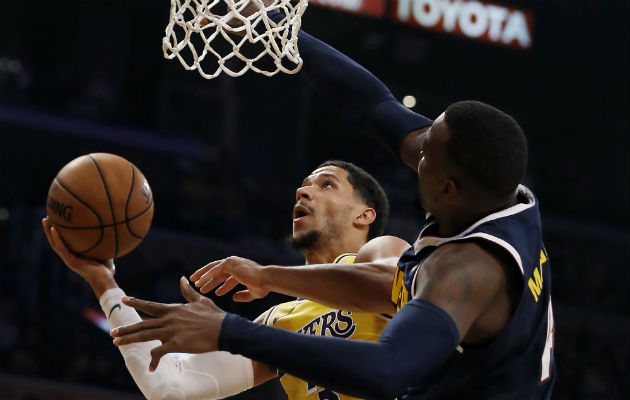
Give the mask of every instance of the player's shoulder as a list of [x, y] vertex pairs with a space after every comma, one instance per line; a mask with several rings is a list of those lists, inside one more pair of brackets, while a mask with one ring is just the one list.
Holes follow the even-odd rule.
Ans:
[[418, 279], [440, 285], [450, 285], [458, 283], [466, 283], [470, 289], [490, 290], [494, 287], [498, 288], [504, 280], [505, 263], [480, 241], [470, 240], [446, 243], [440, 246], [428, 256], [419, 272]]
[[400, 257], [403, 252], [412, 246], [408, 242], [396, 236], [384, 235], [372, 239], [362, 246], [357, 254], [356, 263], [365, 262], [370, 262], [382, 259], [394, 257]]
[[483, 263], [492, 257], [488, 249], [483, 246], [480, 241], [474, 240], [466, 240], [454, 241], [443, 244], [436, 248], [427, 258], [428, 264], [435, 265], [446, 265], [454, 264], [458, 265], [465, 264], [472, 264]]

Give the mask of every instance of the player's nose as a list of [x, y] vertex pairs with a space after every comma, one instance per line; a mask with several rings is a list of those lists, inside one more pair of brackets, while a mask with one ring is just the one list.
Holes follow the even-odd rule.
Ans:
[[296, 190], [296, 201], [298, 201], [301, 199], [311, 200], [312, 199], [312, 195], [310, 191], [310, 187], [308, 186], [302, 186]]

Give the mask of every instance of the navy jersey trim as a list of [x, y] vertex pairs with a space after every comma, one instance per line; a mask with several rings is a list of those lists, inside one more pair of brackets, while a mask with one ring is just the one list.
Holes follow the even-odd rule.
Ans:
[[518, 190], [519, 194], [522, 194], [527, 197], [528, 203], [520, 203], [508, 208], [489, 215], [479, 220], [462, 232], [454, 236], [445, 238], [430, 236], [422, 236], [426, 229], [435, 224], [434, 220], [426, 224], [413, 246], [416, 254], [424, 247], [429, 246], [438, 246], [444, 243], [462, 238], [479, 226], [487, 222], [517, 214], [536, 205], [536, 200], [533, 194], [529, 189], [522, 185], [519, 185]]

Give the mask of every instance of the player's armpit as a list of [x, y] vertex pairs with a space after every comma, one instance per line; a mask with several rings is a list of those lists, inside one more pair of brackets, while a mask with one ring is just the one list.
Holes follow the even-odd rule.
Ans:
[[504, 268], [500, 261], [474, 242], [460, 242], [441, 246], [428, 257], [420, 268], [416, 277], [414, 298], [428, 301], [445, 311], [455, 322], [462, 342], [468, 344], [484, 342], [495, 336], [505, 325], [511, 316], [508, 298], [506, 294], [506, 279]]

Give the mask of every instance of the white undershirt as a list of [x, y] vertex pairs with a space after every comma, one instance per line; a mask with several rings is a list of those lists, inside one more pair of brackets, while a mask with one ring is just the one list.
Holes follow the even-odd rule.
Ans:
[[[158, 366], [154, 372], [148, 371], [151, 358], [150, 351], [161, 344], [159, 340], [118, 346], [127, 367], [137, 385], [146, 398], [150, 400], [195, 400], [220, 398], [236, 394], [251, 388], [254, 382], [252, 361], [244, 357], [226, 352], [216, 352], [197, 354], [170, 353], [162, 357]], [[104, 291], [99, 301], [111, 328], [134, 324], [142, 321], [136, 310], [122, 303], [121, 298], [126, 294], [119, 288]]]

